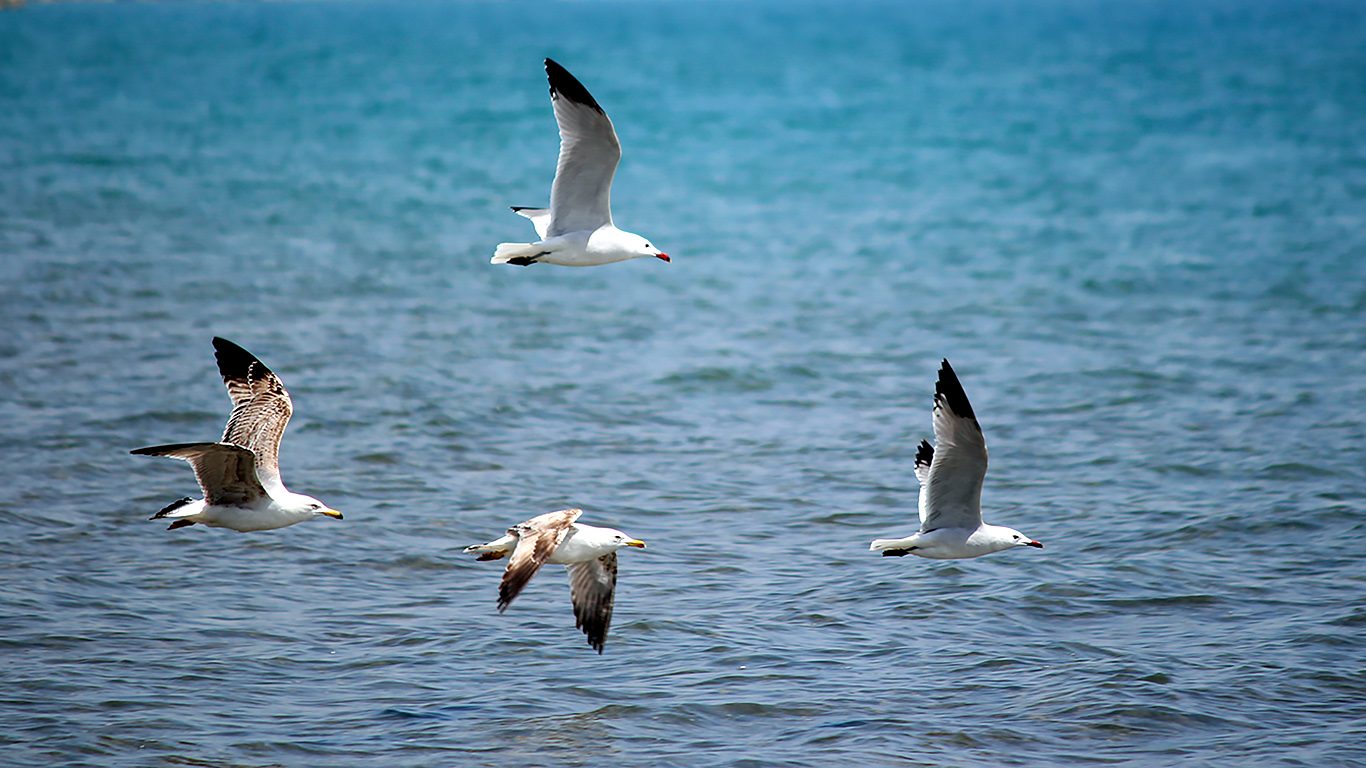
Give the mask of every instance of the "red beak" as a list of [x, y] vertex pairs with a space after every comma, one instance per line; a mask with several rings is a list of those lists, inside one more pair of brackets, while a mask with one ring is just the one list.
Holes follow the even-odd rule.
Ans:
[[671, 263], [671, 260], [668, 254], [664, 253], [659, 253], [656, 257], [666, 262]]
[[1044, 546], [1042, 543], [1036, 540], [1031, 540], [1033, 541], [1028, 542], [1028, 546], [1034, 547], [1042, 549]]

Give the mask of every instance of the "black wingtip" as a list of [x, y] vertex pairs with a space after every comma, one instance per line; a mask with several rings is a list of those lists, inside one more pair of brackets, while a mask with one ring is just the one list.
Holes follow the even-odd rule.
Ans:
[[915, 458], [915, 466], [930, 466], [933, 460], [934, 450], [930, 443], [926, 440], [922, 440], [918, 448]]
[[557, 94], [573, 102], [587, 106], [605, 114], [603, 110], [588, 91], [576, 78], [560, 65], [551, 59], [545, 58], [545, 64], [552, 100]]
[[215, 351], [215, 355], [220, 371], [226, 374], [230, 371], [244, 375], [252, 362], [257, 362], [256, 357], [236, 343], [223, 338], [215, 336], [212, 341]]
[[238, 378], [247, 378], [253, 365], [259, 366], [255, 379], [271, 373], [270, 369], [260, 362], [258, 358], [241, 346], [229, 340], [216, 336], [212, 339], [215, 350], [215, 356], [221, 376], [226, 380]]
[[149, 518], [151, 520], [162, 518], [166, 516], [170, 513], [184, 506], [193, 502], [193, 498], [185, 497], [168, 505]]
[[948, 361], [943, 359], [936, 385], [936, 400], [942, 398], [952, 412], [959, 417], [975, 419], [975, 415], [959, 380]]
[[249, 354], [239, 345], [231, 341], [221, 337], [216, 336], [212, 338], [212, 343], [216, 351], [220, 354], [225, 354], [240, 353]]

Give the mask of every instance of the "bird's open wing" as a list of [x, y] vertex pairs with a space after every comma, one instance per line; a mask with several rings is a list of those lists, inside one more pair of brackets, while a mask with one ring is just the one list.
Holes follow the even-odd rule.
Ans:
[[517, 544], [510, 557], [500, 585], [498, 604], [499, 612], [504, 611], [530, 581], [567, 535], [572, 524], [583, 512], [579, 509], [568, 509], [541, 515], [511, 528], [508, 532], [518, 537]]
[[546, 58], [545, 65], [561, 141], [556, 173], [551, 194], [551, 221], [544, 236], [553, 237], [578, 230], [594, 230], [612, 222], [610, 207], [610, 190], [613, 176], [621, 155], [620, 145], [611, 120], [579, 81], [556, 62]]
[[918, 495], [918, 505], [919, 519], [923, 525], [928, 515], [929, 485], [929, 474], [934, 454], [934, 448], [926, 441], [922, 440], [918, 448], [914, 465], [914, 472], [920, 487]]
[[927, 486], [922, 489], [922, 496], [928, 492], [921, 529], [926, 532], [941, 528], [977, 528], [982, 522], [980, 503], [981, 493], [988, 462], [988, 456], [983, 434], [961, 385], [949, 362], [944, 359], [937, 380], [933, 420], [935, 439]]
[[186, 443], [139, 448], [130, 452], [137, 455], [165, 456], [184, 460], [190, 463], [207, 501], [212, 505], [240, 505], [250, 503], [266, 495], [255, 468], [255, 459], [252, 451], [242, 446], [225, 443]]
[[597, 559], [568, 565], [571, 597], [577, 625], [585, 634], [589, 645], [602, 654], [612, 616], [618, 568], [617, 554], [612, 552]]
[[255, 454], [255, 467], [263, 485], [278, 491], [284, 490], [278, 463], [279, 444], [292, 413], [292, 401], [279, 378], [267, 367], [248, 351], [230, 341], [215, 336], [213, 340], [220, 372], [234, 405], [222, 438], [223, 442], [243, 446]]

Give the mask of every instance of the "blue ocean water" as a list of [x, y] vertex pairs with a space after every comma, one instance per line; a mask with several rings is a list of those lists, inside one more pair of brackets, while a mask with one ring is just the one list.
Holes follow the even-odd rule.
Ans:
[[[1352, 765], [1366, 741], [1366, 65], [1366, 11], [1357, 3], [971, 0], [965, 3], [365, 2], [34, 4], [0, 13], [0, 759], [2, 764], [85, 766], [649, 766]], [[134, 446], [217, 438], [229, 409], [208, 342], [216, 334], [244, 344], [284, 378], [296, 405], [281, 457], [286, 482], [347, 514], [258, 535], [165, 527], [144, 518], [195, 487], [184, 464], [127, 455]], [[613, 195], [616, 219], [674, 256], [585, 270], [489, 266], [493, 246], [532, 235], [507, 206], [546, 204], [557, 144], [540, 60], [550, 55], [576, 74], [615, 120], [625, 153]], [[941, 357], [956, 365], [991, 446], [985, 514], [1047, 544], [958, 563], [872, 557], [868, 540], [915, 529], [914, 446], [929, 435], [934, 375]], [[501, 563], [476, 563], [458, 550], [536, 514], [571, 505], [650, 544], [623, 554], [614, 627], [601, 657], [575, 631], [563, 573], [548, 567], [505, 615], [494, 609]]]

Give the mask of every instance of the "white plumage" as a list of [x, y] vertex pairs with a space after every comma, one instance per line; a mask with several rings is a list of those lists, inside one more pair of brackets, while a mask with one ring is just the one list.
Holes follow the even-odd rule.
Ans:
[[905, 538], [873, 540], [869, 548], [886, 556], [914, 555], [936, 559], [972, 558], [1019, 546], [1044, 547], [1041, 543], [1011, 528], [983, 523], [980, 503], [988, 456], [983, 434], [960, 382], [948, 361], [944, 359], [937, 379], [933, 420], [935, 446], [922, 441], [916, 454], [915, 473], [920, 483], [919, 502], [920, 531]]
[[655, 257], [667, 262], [671, 259], [641, 236], [618, 229], [613, 223], [610, 206], [611, 183], [621, 155], [620, 145], [611, 120], [580, 82], [554, 61], [545, 59], [553, 107], [562, 140], [549, 209], [512, 208], [532, 221], [540, 240], [533, 243], [503, 243], [497, 246], [491, 264], [507, 263], [524, 266], [541, 263], [580, 267], [593, 266], [644, 257]]

